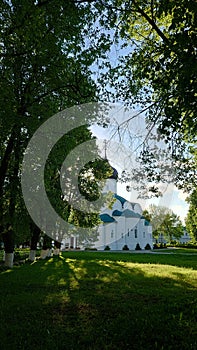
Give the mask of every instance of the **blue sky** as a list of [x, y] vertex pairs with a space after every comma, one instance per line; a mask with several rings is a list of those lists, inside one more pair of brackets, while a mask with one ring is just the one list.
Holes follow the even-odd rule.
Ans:
[[[102, 156], [104, 157], [105, 151], [104, 140], [107, 140], [108, 144], [107, 149], [107, 157], [110, 162], [110, 164], [116, 168], [120, 174], [125, 168], [134, 167], [136, 163], [135, 158], [135, 152], [136, 142], [139, 142], [139, 139], [135, 139], [133, 145], [129, 143], [127, 136], [125, 136], [126, 132], [124, 130], [124, 139], [120, 141], [118, 133], [115, 136], [114, 132], [117, 131], [117, 123], [111, 120], [111, 123], [108, 128], [99, 127], [95, 125], [91, 128], [93, 134], [97, 137], [98, 143], [99, 148]], [[126, 189], [126, 186], [129, 185], [131, 189], [132, 189], [132, 183], [120, 183], [119, 181], [117, 188], [117, 193], [126, 198], [127, 200], [140, 203], [143, 209], [148, 208], [149, 204], [154, 204], [167, 207], [173, 210], [173, 212], [179, 216], [184, 224], [184, 218], [186, 217], [189, 206], [185, 200], [188, 195], [181, 191], [172, 183], [167, 186], [166, 184], [160, 184], [161, 192], [163, 193], [162, 197], [146, 200], [138, 198], [139, 193], [133, 189], [129, 193]], [[145, 131], [144, 117], [141, 115], [139, 120], [133, 122], [132, 127], [134, 134], [134, 139], [137, 134], [145, 135]], [[114, 109], [118, 111], [117, 115], [115, 112], [117, 118], [120, 117], [118, 122], [121, 122], [123, 117], [120, 112], [119, 116], [119, 107]], [[128, 115], [124, 115], [124, 117], [128, 118]], [[132, 150], [132, 145], [134, 147]]]

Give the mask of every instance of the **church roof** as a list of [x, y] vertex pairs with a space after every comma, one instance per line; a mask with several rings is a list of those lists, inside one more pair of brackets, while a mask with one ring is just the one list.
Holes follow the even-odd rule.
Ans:
[[125, 202], [128, 201], [126, 199], [116, 194], [114, 194], [114, 197], [121, 202], [123, 208]]
[[141, 218], [141, 215], [137, 213], [136, 213], [133, 211], [129, 209], [127, 209], [123, 211], [122, 215], [128, 218], [128, 217], [137, 218]]
[[140, 214], [136, 213], [133, 211], [129, 209], [127, 209], [123, 211], [122, 212], [118, 210], [114, 210], [112, 213], [112, 216], [123, 216], [127, 218], [142, 218], [142, 216]]
[[151, 226], [151, 223], [147, 220], [145, 220], [145, 226]]
[[114, 194], [114, 197], [121, 202], [122, 206], [123, 207], [126, 201], [127, 202], [132, 206], [133, 210], [134, 208], [137, 203], [133, 202], [131, 202], [127, 200], [123, 197], [117, 194]]
[[101, 213], [100, 218], [104, 223], [108, 223], [113, 222], [116, 220], [108, 214], [102, 214]]
[[118, 210], [114, 210], [112, 213], [112, 216], [121, 216], [122, 214], [122, 212]]

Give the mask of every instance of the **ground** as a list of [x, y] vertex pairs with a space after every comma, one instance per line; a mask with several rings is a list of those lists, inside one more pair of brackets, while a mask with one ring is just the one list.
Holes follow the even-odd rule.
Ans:
[[45, 260], [37, 260], [34, 264], [27, 263], [10, 270], [2, 271], [0, 275], [0, 286], [1, 319], [0, 340], [2, 350], [29, 349], [47, 349], [68, 350], [73, 349], [96, 350], [109, 349], [113, 350], [130, 349], [197, 349], [197, 255], [196, 251], [173, 250], [168, 253], [146, 253], [142, 254], [107, 252], [65, 252], [59, 257], [55, 257]]

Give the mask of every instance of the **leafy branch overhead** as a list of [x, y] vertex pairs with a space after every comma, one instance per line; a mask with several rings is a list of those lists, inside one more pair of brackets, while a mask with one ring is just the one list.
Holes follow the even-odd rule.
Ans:
[[[104, 84], [108, 75], [107, 83], [112, 90], [105, 96], [115, 101], [120, 101], [144, 111], [147, 121], [155, 127], [168, 146], [168, 153], [171, 153], [175, 173], [175, 180], [177, 184], [191, 191], [191, 187], [196, 185], [196, 157], [197, 113], [197, 94], [197, 58], [196, 39], [197, 5], [196, 1], [189, 1], [185, 0], [177, 1], [140, 0], [132, 1], [111, 0], [110, 2], [98, 1], [100, 8], [95, 2], [91, 2], [93, 7], [93, 3], [102, 16], [102, 11], [106, 14], [100, 18], [100, 24], [109, 30], [113, 30], [117, 43], [116, 59], [108, 66], [108, 72], [101, 73], [101, 83]], [[190, 186], [189, 180], [192, 175], [194, 183]]]

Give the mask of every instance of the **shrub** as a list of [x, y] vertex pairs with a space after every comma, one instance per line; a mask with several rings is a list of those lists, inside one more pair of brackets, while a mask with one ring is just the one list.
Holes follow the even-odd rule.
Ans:
[[14, 252], [14, 259], [15, 261], [20, 259], [21, 258], [20, 253], [21, 252], [18, 251]]
[[88, 251], [97, 251], [97, 248], [85, 247], [85, 249], [83, 250]]
[[123, 250], [129, 250], [129, 247], [126, 245], [124, 245], [122, 249]]
[[107, 251], [111, 250], [109, 249], [111, 248], [107, 245], [108, 246], [105, 246], [104, 250]]
[[166, 248], [167, 247], [166, 243], [156, 243], [153, 245], [153, 249], [159, 249]]
[[149, 243], [147, 243], [145, 247], [145, 250], [151, 250], [151, 247]]
[[141, 246], [140, 248], [139, 242], [138, 244], [137, 242], [135, 250], [141, 250]]
[[153, 248], [154, 249], [159, 249], [159, 247], [157, 243], [154, 243]]

